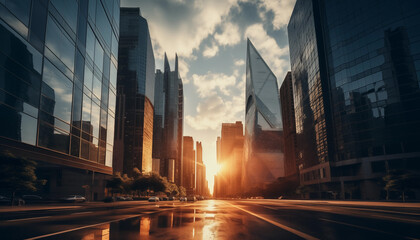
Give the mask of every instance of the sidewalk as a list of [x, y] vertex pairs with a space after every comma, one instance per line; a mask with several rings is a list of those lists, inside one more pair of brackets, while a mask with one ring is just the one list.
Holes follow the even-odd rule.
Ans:
[[334, 200], [297, 200], [284, 199], [280, 200], [277, 200], [282, 202], [297, 203], [305, 203], [320, 204], [341, 205], [348, 205], [367, 206], [388, 207], [392, 207], [413, 208], [420, 208], [420, 203], [416, 202], [394, 202], [372, 201], [356, 201]]
[[14, 212], [27, 211], [48, 210], [63, 209], [73, 209], [85, 207], [89, 206], [90, 207], [118, 206], [127, 205], [133, 204], [133, 205], [137, 204], [146, 205], [147, 201], [121, 201], [106, 203], [99, 201], [93, 201], [95, 202], [75, 203], [57, 203], [47, 204], [35, 205], [13, 206], [0, 206], [0, 213]]

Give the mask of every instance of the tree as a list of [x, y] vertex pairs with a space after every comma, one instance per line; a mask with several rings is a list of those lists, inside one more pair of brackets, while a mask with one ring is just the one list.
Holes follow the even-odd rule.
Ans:
[[404, 203], [406, 198], [405, 194], [408, 190], [418, 188], [420, 187], [420, 175], [419, 173], [407, 170], [399, 169], [401, 170], [393, 170], [388, 172], [388, 174], [383, 177], [383, 180], [385, 184], [384, 189], [387, 193], [387, 200], [389, 200], [389, 193], [390, 191], [394, 191], [401, 192], [402, 194], [402, 199]]
[[46, 180], [42, 180], [38, 179], [35, 172], [37, 164], [35, 161], [29, 160], [25, 158], [20, 158], [16, 156], [9, 152], [4, 152], [0, 154], [0, 186], [5, 189], [11, 192], [12, 198], [12, 205], [13, 205], [16, 193], [22, 191], [37, 191], [39, 187], [46, 184]]
[[116, 172], [111, 179], [107, 180], [106, 185], [106, 187], [111, 193], [113, 197], [115, 193], [119, 193], [122, 192], [123, 179], [120, 172]]
[[180, 186], [179, 189], [179, 196], [181, 197], [185, 197], [186, 195], [186, 189], [182, 186]]
[[163, 181], [163, 178], [157, 174], [153, 173], [152, 172], [149, 176], [150, 185], [149, 186], [149, 190], [151, 190], [155, 192], [164, 192], [166, 191], [166, 187]]

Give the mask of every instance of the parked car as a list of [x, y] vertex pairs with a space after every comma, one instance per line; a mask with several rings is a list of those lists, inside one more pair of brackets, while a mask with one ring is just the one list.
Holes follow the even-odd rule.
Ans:
[[180, 197], [180, 199], [178, 200], [183, 201], [187, 201], [187, 198], [185, 197]]
[[43, 201], [43, 198], [41, 196], [35, 195], [23, 195], [22, 198], [25, 202], [26, 203], [39, 203]]
[[197, 201], [197, 198], [194, 196], [188, 196], [187, 199], [187, 201], [193, 201], [193, 202]]
[[175, 199], [176, 198], [172, 196], [167, 199], [170, 201], [174, 201]]
[[151, 202], [159, 202], [159, 197], [155, 196], [153, 196], [149, 198], [148, 201]]
[[133, 197], [129, 196], [125, 196], [124, 199], [125, 197], [125, 201], [133, 201]]
[[114, 197], [106, 197], [106, 199], [105, 197], [103, 201], [106, 202], [115, 202], [116, 200], [116, 198]]
[[79, 202], [85, 202], [86, 200], [86, 198], [82, 196], [78, 195], [69, 195], [60, 199], [61, 202], [70, 202], [74, 203]]
[[118, 201], [126, 201], [126, 198], [122, 196], [117, 196], [116, 199]]
[[[4, 196], [0, 196], [0, 205], [12, 205], [12, 199]], [[13, 205], [22, 206], [20, 205], [25, 205], [25, 200], [23, 200], [23, 199], [19, 197], [15, 197], [13, 203]]]

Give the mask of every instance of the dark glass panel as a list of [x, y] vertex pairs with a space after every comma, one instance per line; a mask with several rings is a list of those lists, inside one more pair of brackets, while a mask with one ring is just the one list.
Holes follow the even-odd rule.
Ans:
[[[44, 111], [48, 112], [57, 117], [69, 123], [70, 123], [72, 95], [73, 83], [66, 77], [56, 68], [47, 60], [45, 60], [44, 69], [42, 91], [46, 95], [42, 97], [41, 103], [41, 107]], [[48, 96], [48, 99], [45, 97]]]
[[104, 55], [104, 51], [101, 45], [97, 39], [96, 38], [95, 49], [95, 55], [94, 60], [95, 64], [99, 69], [100, 73], [101, 72], [103, 71], [103, 67], [104, 59], [103, 61]]
[[89, 25], [89, 27], [87, 27], [86, 47], [86, 53], [91, 57], [89, 58], [94, 59], [95, 41], [96, 39], [94, 34], [92, 30]]
[[89, 159], [89, 142], [82, 140], [81, 143], [81, 151], [80, 156], [85, 159]]
[[63, 29], [62, 30], [50, 15], [48, 19], [46, 39], [46, 46], [50, 49], [52, 53], [60, 59], [71, 71], [74, 71], [74, 66], [75, 48], [71, 38], [67, 35]]
[[99, 138], [99, 133], [100, 115], [100, 108], [97, 104], [93, 103], [92, 104], [92, 112], [91, 116], [92, 130], [92, 135], [97, 138]]
[[78, 19], [77, 36], [78, 42], [83, 46], [82, 48], [86, 47], [85, 46], [86, 39], [87, 21], [87, 15], [88, 1], [79, 1], [79, 12]]
[[79, 51], [76, 51], [75, 68], [75, 77], [76, 77], [78, 81], [83, 82], [84, 77], [85, 63], [84, 59], [82, 55]]
[[101, 103], [101, 107], [106, 108], [104, 109], [108, 108], [108, 99], [109, 87], [105, 85], [102, 85]]
[[70, 154], [74, 156], [79, 157], [80, 151], [80, 138], [76, 136], [73, 136], [72, 134], [71, 139], [71, 150]]
[[74, 85], [73, 99], [72, 120], [72, 124], [79, 128], [81, 128], [80, 124], [82, 119], [82, 104], [83, 94], [82, 90]]
[[93, 80], [93, 73], [90, 67], [87, 63], [85, 63], [84, 80], [84, 85], [88, 88], [86, 89], [92, 90]]
[[[12, 139], [23, 142], [28, 144], [35, 145], [36, 141], [37, 123], [37, 119], [30, 116], [21, 112], [19, 112], [3, 104], [0, 104], [0, 116], [4, 116], [0, 118], [0, 136], [6, 137]], [[23, 110], [24, 106], [22, 105], [19, 109]]]
[[99, 2], [97, 2], [96, 19], [96, 25], [98, 28], [100, 33], [105, 41], [106, 44], [109, 48], [111, 45], [111, 36], [112, 30], [111, 32], [111, 27], [110, 23], [108, 19], [101, 3]]
[[61, 130], [57, 129], [55, 129], [50, 125], [42, 121], [40, 121], [39, 129], [38, 144], [39, 146], [44, 147], [51, 149], [68, 154], [69, 150], [69, 133], [67, 133]]
[[32, 5], [31, 17], [30, 26], [29, 38], [31, 43], [39, 50], [37, 51], [43, 52], [45, 37], [46, 25], [48, 12], [46, 7], [43, 3], [42, 5], [43, 0], [33, 0]]
[[96, 16], [96, 8], [97, 0], [89, 0], [89, 7], [88, 5], [89, 9], [88, 8], [89, 12], [89, 17], [93, 20], [95, 20]]
[[76, 32], [77, 21], [78, 7], [77, 1], [73, 0], [64, 0], [66, 1], [60, 0], [51, 0], [51, 2], [70, 27], [72, 28], [73, 32]]
[[96, 77], [96, 75], [94, 75], [93, 86], [93, 91], [92, 91], [95, 96], [99, 99], [101, 99], [101, 87], [102, 85], [101, 80]]
[[31, 0], [6, 0], [5, 3], [6, 7], [21, 21], [22, 21], [27, 27], [29, 23], [29, 19], [31, 4]]
[[[11, 13], [5, 6], [0, 4], [0, 15], [3, 20], [8, 24], [18, 33], [25, 38], [27, 38], [28, 32], [28, 28]], [[3, 24], [3, 22], [0, 22], [0, 24], [4, 25]]]

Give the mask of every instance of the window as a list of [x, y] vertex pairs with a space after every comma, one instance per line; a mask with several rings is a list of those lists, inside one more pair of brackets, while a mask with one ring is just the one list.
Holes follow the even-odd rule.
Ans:
[[62, 28], [58, 26], [51, 16], [49, 16], [48, 19], [46, 39], [46, 46], [50, 49], [52, 53], [60, 59], [71, 71], [74, 71], [74, 62], [75, 48], [73, 43], [71, 39], [65, 32]]
[[44, 71], [43, 78], [42, 91], [43, 95], [41, 99], [41, 109], [54, 116], [61, 119], [66, 122], [70, 123], [73, 85], [71, 81], [48, 61], [45, 58], [44, 65]]
[[72, 29], [74, 33], [75, 31], [76, 33], [77, 19], [78, 9], [78, 5], [76, 1], [74, 0], [68, 0], [62, 1], [64, 0], [51, 0], [51, 2], [58, 11], [63, 18]]
[[28, 26], [29, 22], [30, 9], [31, 5], [31, 0], [17, 0], [19, 1], [13, 0], [6, 0], [5, 3], [6, 7], [23, 23], [27, 26]]

